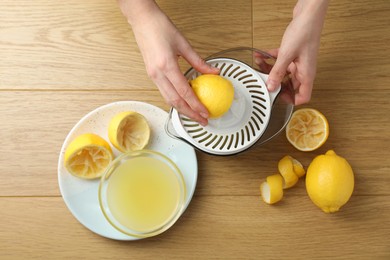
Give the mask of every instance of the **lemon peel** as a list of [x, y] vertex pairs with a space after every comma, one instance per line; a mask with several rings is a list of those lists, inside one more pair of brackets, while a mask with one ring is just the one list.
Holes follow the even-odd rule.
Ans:
[[275, 174], [267, 177], [265, 182], [261, 183], [260, 188], [261, 196], [266, 203], [269, 204], [273, 204], [280, 201], [283, 197], [283, 179], [281, 175], [279, 174]]
[[294, 173], [300, 178], [304, 176], [306, 172], [305, 171], [305, 170], [302, 164], [297, 160], [293, 158], [292, 157], [293, 167]]
[[298, 181], [300, 177], [304, 176], [305, 172], [305, 171], [302, 165], [299, 161], [288, 155], [287, 155], [278, 161], [278, 169], [280, 174], [282, 175], [284, 182], [283, 188], [286, 189], [293, 187]]
[[283, 188], [286, 189], [290, 188], [295, 185], [298, 181], [299, 178], [298, 177], [295, 173], [293, 168], [293, 164], [292, 160], [290, 156], [285, 156], [279, 161], [278, 165], [278, 169], [283, 178]]
[[134, 111], [125, 111], [115, 115], [111, 120], [108, 127], [108, 134], [110, 142], [121, 152], [140, 150], [146, 147], [149, 142], [151, 130], [145, 117], [139, 113]]
[[113, 159], [113, 154], [110, 145], [101, 137], [95, 134], [91, 133], [87, 133], [78, 136], [69, 144], [65, 151], [64, 158], [64, 165], [68, 172], [77, 177], [88, 179], [94, 179], [100, 177]]

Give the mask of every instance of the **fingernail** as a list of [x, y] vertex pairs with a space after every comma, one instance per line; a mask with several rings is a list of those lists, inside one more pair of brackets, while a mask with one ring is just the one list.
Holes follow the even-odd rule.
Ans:
[[256, 57], [254, 61], [255, 61], [256, 64], [260, 64], [261, 63], [261, 59], [257, 57]]
[[212, 66], [211, 67], [211, 68], [214, 72], [219, 73], [220, 70], [218, 70], [220, 69]]
[[275, 82], [272, 80], [268, 80], [266, 86], [267, 84], [267, 89], [270, 91], [272, 91], [276, 89], [276, 82]]
[[200, 113], [200, 114], [203, 118], [207, 119], [208, 118], [208, 114], [203, 112]]

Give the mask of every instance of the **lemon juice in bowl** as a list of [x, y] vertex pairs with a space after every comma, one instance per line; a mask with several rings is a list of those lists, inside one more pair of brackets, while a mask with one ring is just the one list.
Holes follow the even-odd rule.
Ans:
[[185, 189], [185, 185], [183, 177], [180, 171], [177, 167], [169, 158], [155, 151], [142, 150], [123, 154], [113, 161], [113, 162], [102, 177], [99, 189], [99, 199], [102, 211], [109, 222], [117, 229], [123, 233], [137, 237], [147, 237], [156, 235], [162, 233], [175, 223], [180, 216], [184, 209]]

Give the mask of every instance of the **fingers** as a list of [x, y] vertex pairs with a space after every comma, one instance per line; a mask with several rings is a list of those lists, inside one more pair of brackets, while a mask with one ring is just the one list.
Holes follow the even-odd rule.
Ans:
[[265, 55], [256, 55], [256, 52], [254, 56], [254, 61], [257, 66], [259, 67], [260, 71], [264, 73], [269, 74], [273, 66], [273, 65], [269, 63], [269, 58], [264, 56]]
[[181, 46], [180, 51], [181, 55], [194, 69], [203, 74], [217, 74], [219, 73], [219, 69], [212, 66], [211, 66], [202, 59], [193, 49], [188, 42], [184, 42]]
[[[206, 118], [201, 116], [201, 115], [193, 110], [188, 104], [179, 94], [175, 89], [171, 81], [163, 75], [158, 80], [158, 81], [157, 85], [160, 91], [160, 92], [168, 104], [172, 105], [174, 107], [182, 114], [198, 122], [203, 126], [207, 125], [208, 122]], [[189, 86], [187, 87], [192, 91]]]
[[312, 88], [312, 86], [302, 85], [301, 85], [299, 89], [298, 93], [296, 93], [295, 98], [295, 105], [299, 105], [304, 104], [309, 102], [311, 98]]
[[278, 58], [279, 48], [275, 48], [277, 49], [273, 49], [267, 50], [267, 54], [268, 53], [272, 56], [276, 58], [277, 56]]
[[279, 86], [285, 75], [289, 66], [289, 64], [293, 61], [288, 58], [289, 57], [284, 57], [280, 55], [280, 52], [279, 55], [269, 75], [268, 79], [266, 83], [268, 90], [272, 92], [273, 91]]
[[[313, 85], [313, 80], [308, 78], [307, 76], [303, 77], [300, 76], [295, 73], [293, 74], [292, 75], [291, 80], [294, 90], [294, 104], [297, 105], [301, 105], [309, 102], [311, 98], [311, 96]], [[297, 76], [300, 78], [306, 78], [304, 79], [298, 79]]]
[[261, 72], [268, 74], [270, 73], [274, 65], [275, 61], [275, 57], [277, 57], [278, 51], [280, 49], [272, 49], [265, 52], [258, 51], [254, 52], [254, 61], [258, 66]]
[[204, 106], [199, 100], [192, 89], [189, 85], [187, 80], [181, 72], [179, 68], [175, 67], [170, 70], [166, 75], [173, 86], [175, 87], [176, 91], [181, 98], [185, 100], [189, 107], [204, 118], [208, 118], [208, 111]]

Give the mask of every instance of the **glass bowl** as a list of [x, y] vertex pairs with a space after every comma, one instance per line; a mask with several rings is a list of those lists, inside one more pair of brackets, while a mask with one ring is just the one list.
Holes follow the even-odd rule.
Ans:
[[[256, 143], [256, 145], [263, 144], [279, 134], [286, 126], [292, 115], [294, 108], [294, 92], [291, 77], [287, 74], [284, 78], [281, 84], [281, 90], [274, 102], [272, 107], [270, 119], [266, 129], [260, 138]], [[205, 59], [207, 60], [217, 58], [228, 58], [237, 60], [247, 64], [255, 70], [265, 74], [269, 74], [276, 61], [276, 58], [264, 51], [248, 47], [239, 47], [235, 48], [229, 49], [213, 54]]]
[[174, 162], [164, 155], [156, 151], [148, 150], [141, 150], [122, 154], [112, 161], [101, 178], [99, 189], [99, 199], [100, 207], [105, 217], [112, 226], [121, 232], [134, 237], [143, 238], [154, 236], [160, 234], [168, 229], [174, 224], [184, 211], [186, 192], [185, 182], [181, 172]]

